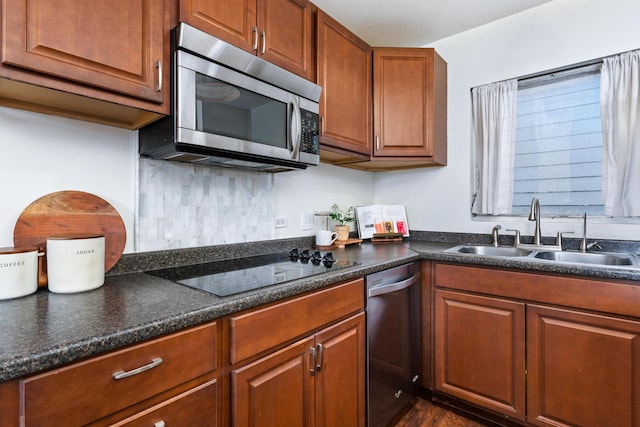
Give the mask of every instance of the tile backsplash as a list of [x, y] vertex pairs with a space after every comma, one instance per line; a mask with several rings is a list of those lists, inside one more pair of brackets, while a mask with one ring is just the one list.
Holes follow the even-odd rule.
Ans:
[[232, 169], [218, 168], [202, 165], [146, 159], [139, 159], [137, 199], [135, 213], [135, 251], [140, 252], [267, 240], [274, 238], [274, 187], [272, 174]]

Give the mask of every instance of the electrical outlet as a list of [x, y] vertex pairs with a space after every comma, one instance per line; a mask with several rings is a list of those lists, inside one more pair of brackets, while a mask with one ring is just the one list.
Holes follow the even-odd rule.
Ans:
[[280, 217], [276, 217], [274, 223], [274, 227], [277, 228], [283, 228], [287, 227], [287, 218], [286, 216], [282, 216]]
[[313, 230], [314, 228], [314, 214], [312, 213], [301, 213], [301, 230], [305, 231], [306, 230]]

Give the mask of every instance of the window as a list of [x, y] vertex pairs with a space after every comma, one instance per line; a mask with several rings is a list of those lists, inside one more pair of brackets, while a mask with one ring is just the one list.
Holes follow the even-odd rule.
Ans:
[[591, 215], [603, 215], [602, 174], [603, 144], [600, 105], [600, 67], [592, 65], [569, 71], [546, 75], [518, 82], [516, 111], [512, 214], [517, 215], [527, 215], [532, 198], [538, 197], [547, 215], [581, 215], [584, 211]]

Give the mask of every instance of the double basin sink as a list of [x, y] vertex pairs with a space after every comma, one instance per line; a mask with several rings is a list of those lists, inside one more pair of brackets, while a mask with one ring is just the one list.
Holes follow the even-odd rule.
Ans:
[[520, 248], [504, 246], [495, 247], [488, 245], [460, 245], [445, 251], [448, 252], [481, 256], [500, 257], [527, 257], [536, 259], [556, 262], [597, 266], [630, 267], [640, 268], [640, 263], [635, 255], [626, 253], [597, 252], [553, 251], [541, 250], [537, 251]]

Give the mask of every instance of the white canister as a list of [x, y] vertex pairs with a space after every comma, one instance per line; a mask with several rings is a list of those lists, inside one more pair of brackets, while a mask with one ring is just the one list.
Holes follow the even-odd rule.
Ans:
[[38, 252], [37, 248], [0, 248], [0, 300], [20, 297], [34, 293], [38, 287]]
[[105, 235], [74, 235], [72, 236], [58, 236], [48, 237], [46, 251], [48, 288], [52, 293], [71, 293], [87, 291], [98, 288], [104, 284], [105, 262]]

